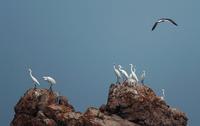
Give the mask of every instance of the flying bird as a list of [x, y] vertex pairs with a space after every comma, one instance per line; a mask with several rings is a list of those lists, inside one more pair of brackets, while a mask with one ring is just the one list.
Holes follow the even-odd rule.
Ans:
[[120, 78], [122, 78], [120, 71], [116, 68], [115, 63], [113, 67], [114, 68], [114, 72], [117, 78], [117, 83], [120, 83], [120, 80], [119, 82]]
[[29, 69], [29, 74], [35, 86], [34, 89], [36, 89], [36, 84], [40, 85], [39, 81], [32, 75], [32, 71], [29, 67], [28, 71]]
[[56, 84], [55, 78], [54, 80], [53, 78], [49, 76], [45, 76], [42, 78], [50, 84], [50, 88], [49, 88], [52, 92], [52, 85], [55, 84]]
[[172, 19], [166, 18], [162, 18], [158, 20], [157, 20], [153, 26], [152, 29], [152, 31], [155, 29], [159, 22], [160, 23], [165, 22], [169, 22], [175, 25], [176, 26], [178, 26], [178, 24], [174, 21]]
[[124, 78], [124, 80], [127, 80], [129, 77], [126, 71], [122, 69], [122, 67], [123, 66], [119, 65], [118, 64], [119, 70], [122, 74]]

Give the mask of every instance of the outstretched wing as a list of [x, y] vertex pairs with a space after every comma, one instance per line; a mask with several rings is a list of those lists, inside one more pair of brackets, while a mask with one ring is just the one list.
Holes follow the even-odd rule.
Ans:
[[152, 28], [152, 32], [154, 30], [158, 23], [157, 21], [153, 26]]
[[174, 21], [171, 19], [167, 18], [166, 20], [167, 20], [173, 24], [177, 26], [179, 25]]

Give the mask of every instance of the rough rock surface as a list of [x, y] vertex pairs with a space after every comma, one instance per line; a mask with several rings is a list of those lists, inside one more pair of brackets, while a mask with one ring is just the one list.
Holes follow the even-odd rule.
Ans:
[[160, 97], [156, 96], [154, 92], [149, 88], [145, 86], [140, 84], [135, 85], [129, 85], [126, 83], [122, 84], [111, 84], [109, 92], [108, 100], [106, 105], [102, 105], [99, 109], [91, 107], [87, 109], [85, 113], [75, 112], [73, 106], [69, 104], [67, 98], [63, 96], [58, 96], [57, 93], [52, 92], [46, 89], [29, 89], [19, 101], [15, 107], [15, 115], [10, 125], [13, 126], [187, 126], [187, 118], [184, 113], [181, 112], [176, 109], [169, 107]]
[[174, 108], [169, 107], [163, 99], [155, 94], [152, 89], [142, 84], [130, 85], [127, 83], [122, 84], [124, 85], [119, 85], [111, 84], [107, 104], [105, 108], [105, 110], [109, 113], [115, 114], [123, 118], [135, 123], [139, 124], [143, 126], [186, 126], [187, 124], [187, 120], [188, 120], [186, 116], [183, 112], [181, 112]]

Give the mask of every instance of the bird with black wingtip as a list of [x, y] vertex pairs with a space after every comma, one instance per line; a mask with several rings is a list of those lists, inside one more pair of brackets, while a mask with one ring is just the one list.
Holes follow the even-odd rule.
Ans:
[[162, 18], [158, 20], [154, 23], [154, 24], [152, 28], [152, 32], [154, 30], [159, 23], [165, 22], [169, 22], [175, 25], [175, 26], [179, 26], [178, 25], [176, 22], [169, 18]]

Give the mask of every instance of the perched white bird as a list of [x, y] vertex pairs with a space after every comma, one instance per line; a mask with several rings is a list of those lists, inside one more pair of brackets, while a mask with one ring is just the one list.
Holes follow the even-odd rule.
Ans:
[[162, 91], [162, 96], [160, 97], [162, 101], [163, 99], [164, 101], [165, 95], [165, 89], [161, 89]]
[[28, 71], [29, 69], [29, 73], [32, 80], [35, 86], [34, 88], [36, 88], [36, 84], [40, 85], [39, 81], [32, 75], [32, 71], [29, 67]]
[[146, 73], [143, 69], [141, 77], [141, 83], [144, 84], [144, 80], [146, 75]]
[[139, 81], [137, 76], [135, 72], [136, 72], [135, 66], [133, 71], [133, 64], [129, 64], [131, 67], [131, 72], [130, 77], [136, 80], [137, 83]]
[[118, 65], [119, 70], [122, 74], [124, 78], [124, 80], [126, 80], [130, 77], [129, 76], [125, 70], [123, 70], [121, 65]]
[[175, 23], [172, 19], [166, 18], [162, 18], [158, 20], [157, 20], [153, 26], [152, 29], [152, 31], [155, 29], [159, 22], [160, 23], [165, 22], [169, 22], [175, 25], [176, 26], [177, 26], [179, 25]]
[[115, 63], [113, 67], [114, 68], [114, 72], [117, 78], [117, 83], [120, 83], [120, 80], [119, 82], [120, 78], [122, 78], [120, 71], [116, 68]]
[[50, 88], [49, 88], [52, 92], [52, 84], [56, 84], [55, 78], [54, 80], [53, 78], [49, 76], [45, 76], [42, 78], [50, 84]]
[[128, 84], [133, 84], [135, 87], [136, 82], [137, 81], [129, 76], [128, 81], [127, 79]]

